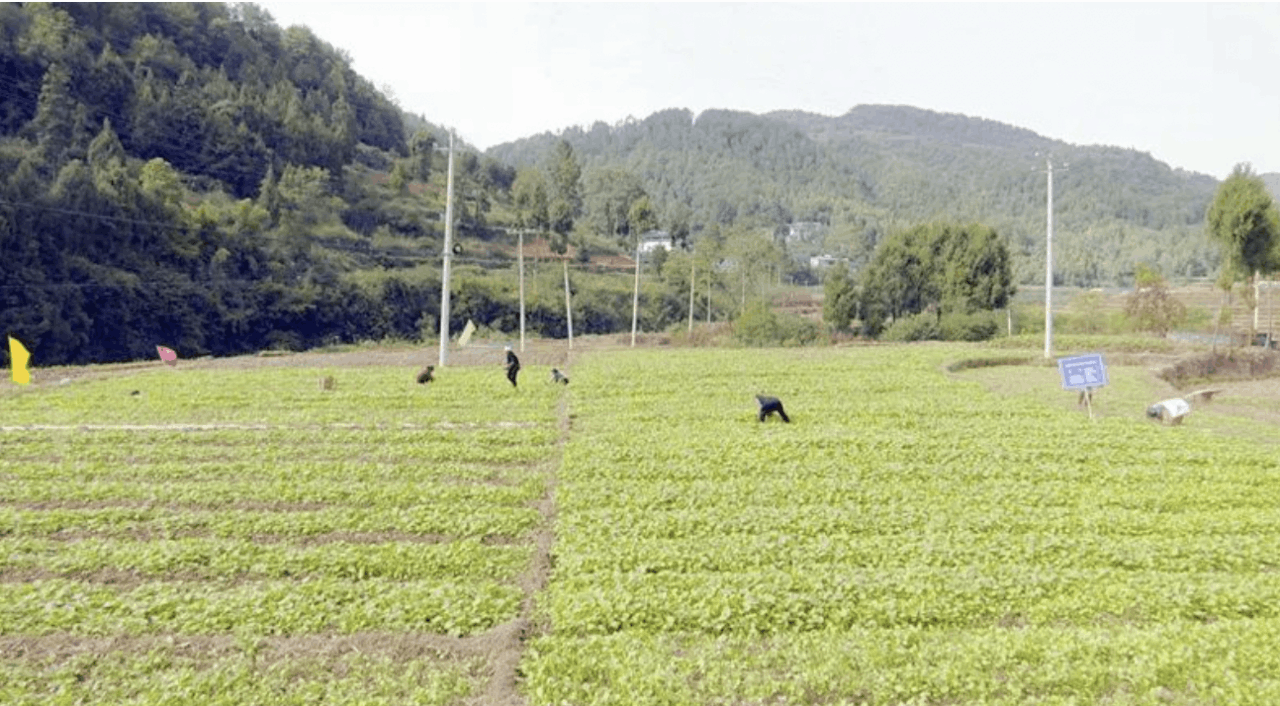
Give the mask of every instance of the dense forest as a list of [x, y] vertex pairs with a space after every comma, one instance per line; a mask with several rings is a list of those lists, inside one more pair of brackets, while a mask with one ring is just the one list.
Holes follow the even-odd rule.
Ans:
[[[26, 342], [36, 365], [120, 361], [151, 356], [159, 343], [192, 357], [386, 338], [429, 339], [438, 326], [449, 135], [424, 116], [409, 114], [351, 69], [351, 59], [304, 27], [283, 28], [254, 4], [188, 3], [0, 4], [0, 328]], [[857, 106], [843, 116], [670, 109], [639, 120], [542, 134], [480, 152], [460, 142], [454, 156], [456, 250], [450, 327], [457, 331], [468, 319], [509, 336], [516, 326], [515, 231], [525, 232], [531, 244], [528, 320], [534, 334], [565, 336], [562, 273], [572, 273], [575, 332], [604, 334], [630, 324], [630, 259], [643, 232], [662, 229], [676, 249], [645, 257], [640, 327], [660, 331], [684, 320], [696, 284], [699, 321], [741, 316], [772, 283], [818, 284], [823, 273], [808, 261], [818, 254], [845, 261], [856, 279], [891, 235], [930, 223], [981, 223], [1009, 250], [1013, 281], [1032, 284], [1043, 279], [1047, 154], [1055, 164], [1055, 256], [1060, 284], [1128, 285], [1138, 264], [1153, 267], [1172, 279], [1209, 276], [1219, 257], [1203, 228], [1216, 180], [1176, 170], [1132, 149], [1070, 145], [992, 121], [896, 106]]]
[[32, 348], [38, 363], [113, 361], [147, 356], [162, 342], [188, 355], [240, 353], [269, 347], [300, 347], [365, 337], [418, 335], [430, 289], [382, 282], [363, 288], [345, 275], [395, 258], [374, 249], [368, 235], [381, 224], [397, 224], [401, 232], [422, 234], [440, 209], [428, 199], [379, 188], [369, 174], [390, 172], [397, 160], [412, 166], [418, 150], [432, 158], [430, 140], [406, 138], [406, 119], [399, 108], [350, 68], [350, 59], [301, 27], [282, 30], [254, 4], [0, 4], [0, 175], [1, 325]]
[[1055, 261], [1059, 283], [1086, 286], [1131, 284], [1135, 265], [1146, 262], [1174, 278], [1205, 277], [1215, 271], [1218, 254], [1204, 236], [1204, 217], [1218, 183], [1211, 177], [1173, 169], [1144, 153], [1121, 148], [1071, 145], [993, 121], [905, 107], [863, 105], [835, 118], [800, 112], [777, 112], [763, 115], [714, 109], [695, 115], [689, 110], [671, 110], [612, 126], [599, 122], [588, 128], [575, 127], [495, 147], [488, 154], [517, 167], [533, 163], [557, 140], [567, 140], [584, 161], [586, 174], [598, 168], [633, 172], [669, 217], [683, 210], [700, 225], [745, 223], [766, 227], [799, 222], [819, 223], [820, 238], [792, 244], [798, 255], [827, 254], [865, 264], [886, 234], [929, 221], [981, 222], [998, 230], [1013, 252], [1019, 282], [1043, 283], [1047, 193], [1046, 160], [1054, 162]]

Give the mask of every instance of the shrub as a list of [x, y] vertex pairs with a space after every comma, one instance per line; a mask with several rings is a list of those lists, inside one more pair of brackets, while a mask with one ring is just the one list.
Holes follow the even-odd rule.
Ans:
[[936, 312], [926, 311], [896, 320], [880, 335], [882, 340], [892, 342], [906, 342], [926, 340], [939, 340], [941, 336], [941, 330]]
[[949, 341], [985, 341], [996, 335], [1000, 328], [996, 312], [990, 311], [980, 311], [966, 314], [955, 313], [943, 315], [939, 324], [941, 339]]
[[819, 324], [795, 315], [785, 314], [780, 315], [772, 311], [764, 301], [758, 301], [750, 304], [733, 324], [734, 336], [740, 343], [751, 346], [790, 345], [806, 345], [814, 343], [821, 335], [821, 328]]

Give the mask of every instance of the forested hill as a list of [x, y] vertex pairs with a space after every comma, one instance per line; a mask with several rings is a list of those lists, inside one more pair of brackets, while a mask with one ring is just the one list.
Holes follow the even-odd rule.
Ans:
[[[418, 335], [425, 305], [403, 312], [420, 291], [363, 291], [345, 278], [352, 270], [381, 260], [366, 237], [379, 227], [398, 223], [397, 232], [423, 237], [438, 213], [439, 198], [408, 195], [404, 183], [429, 178], [432, 143], [405, 137], [406, 115], [351, 67], [351, 59], [302, 27], [279, 28], [266, 12], [251, 4], [188, 3], [30, 4], [0, 3], [0, 317], [0, 328], [24, 342], [37, 365], [126, 360], [152, 355], [160, 343], [188, 355], [241, 353], [274, 346], [305, 347], [326, 341]], [[394, 173], [400, 168], [400, 189], [375, 185], [370, 167]]]
[[350, 58], [299, 26], [284, 31], [253, 4], [183, 3], [69, 3], [43, 7], [1, 6], [0, 88], [4, 96], [0, 135], [39, 135], [49, 163], [78, 151], [108, 123], [128, 155], [139, 158], [161, 157], [179, 172], [222, 182], [236, 197], [255, 196], [272, 160], [336, 170], [353, 161], [358, 143], [386, 150], [404, 150], [405, 138], [401, 112], [370, 83], [351, 70]]
[[1138, 262], [1154, 265], [1171, 277], [1205, 276], [1216, 268], [1217, 254], [1204, 235], [1204, 217], [1218, 183], [1213, 177], [1176, 170], [1145, 153], [1117, 147], [1073, 145], [990, 120], [900, 106], [863, 105], [836, 118], [789, 110], [760, 115], [722, 110], [694, 113], [676, 108], [612, 126], [599, 122], [588, 128], [574, 127], [490, 148], [488, 155], [516, 166], [533, 164], [559, 139], [567, 139], [589, 170], [615, 168], [635, 172], [662, 209], [674, 214], [681, 203], [691, 211], [693, 224], [751, 223], [769, 225], [812, 220], [827, 225], [825, 241], [807, 246], [834, 255], [865, 259], [887, 231], [930, 220], [981, 221], [997, 229], [1013, 248], [1020, 281], [1043, 281], [1047, 157], [1054, 162], [1055, 258], [1061, 282], [1090, 285], [1125, 282]]

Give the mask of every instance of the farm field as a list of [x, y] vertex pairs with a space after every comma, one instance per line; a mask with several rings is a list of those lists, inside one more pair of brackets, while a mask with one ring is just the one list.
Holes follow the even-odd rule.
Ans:
[[[1267, 704], [1280, 699], [1280, 468], [1266, 415], [1240, 421], [1216, 410], [1197, 410], [1181, 428], [1159, 427], [1143, 418], [1144, 406], [1173, 392], [1140, 364], [1115, 363], [1090, 419], [1047, 366], [951, 367], [968, 358], [1024, 360], [1028, 353], [973, 344], [768, 350], [688, 349], [586, 350], [572, 359], [570, 388], [547, 384], [547, 366], [528, 365], [515, 393], [497, 365], [449, 367], [428, 390], [412, 384], [412, 370], [385, 365], [290, 367], [156, 366], [0, 394], [0, 700], [5, 703], [638, 704]], [[755, 421], [756, 392], [782, 397], [793, 424]], [[320, 375], [334, 375], [338, 389], [319, 390]]]
[[[0, 411], [0, 605], [0, 703], [452, 704], [513, 688], [521, 617], [529, 609], [541, 543], [550, 537], [545, 500], [559, 452], [562, 391], [535, 386], [514, 393], [498, 369], [449, 369], [429, 390], [412, 383], [412, 370], [397, 368], [204, 370], [159, 368], [7, 394]], [[321, 390], [318, 380], [334, 374], [336, 390]]]
[[[573, 427], [558, 476], [554, 570], [538, 614], [550, 629], [533, 641], [523, 665], [531, 704], [777, 704], [1274, 703], [1280, 696], [1280, 574], [1280, 476], [1273, 447], [1187, 425], [1167, 429], [1147, 422], [1141, 411], [1160, 390], [1143, 367], [1116, 367], [1093, 422], [1048, 368], [992, 368], [948, 374], [943, 365], [958, 357], [993, 354], [973, 347], [924, 346], [802, 351], [639, 353], [591, 357], [577, 366], [571, 406]], [[750, 395], [758, 390], [781, 396], [795, 423], [755, 423]], [[1018, 379], [1037, 375], [1049, 389], [992, 391], [1002, 370]]]

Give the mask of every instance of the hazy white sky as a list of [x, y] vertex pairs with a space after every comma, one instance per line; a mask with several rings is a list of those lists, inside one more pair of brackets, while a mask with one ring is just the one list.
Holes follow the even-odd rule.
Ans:
[[837, 117], [858, 104], [898, 104], [995, 120], [1074, 144], [1103, 144], [1142, 150], [1175, 167], [1224, 178], [1238, 162], [1250, 162], [1258, 173], [1280, 172], [1280, 3], [889, 3], [483, 3], [263, 2], [279, 26], [306, 25], [322, 40], [349, 53], [356, 71], [380, 87], [389, 88], [403, 109], [457, 130], [460, 137], [481, 148], [571, 126], [644, 117], [666, 108], [746, 110], [755, 113], [791, 108]]

